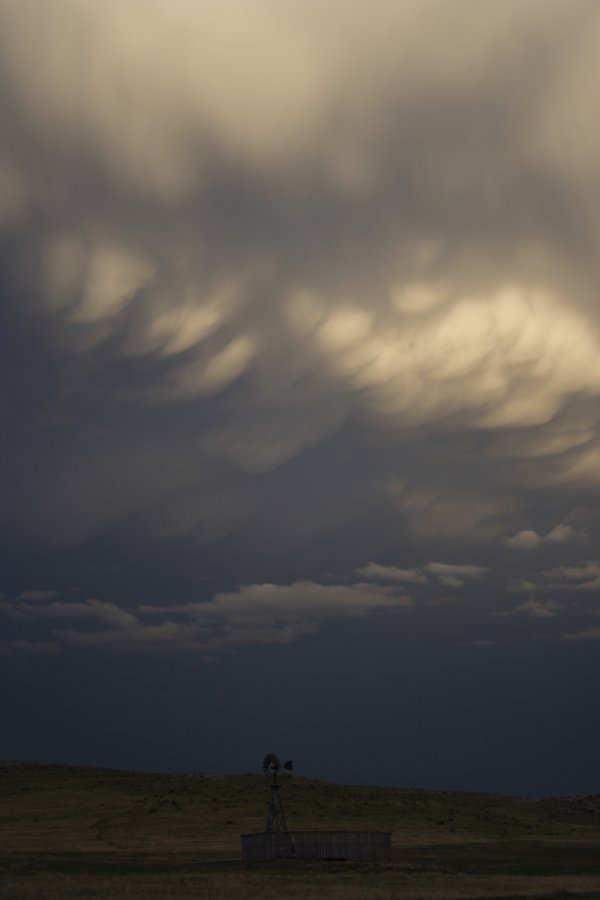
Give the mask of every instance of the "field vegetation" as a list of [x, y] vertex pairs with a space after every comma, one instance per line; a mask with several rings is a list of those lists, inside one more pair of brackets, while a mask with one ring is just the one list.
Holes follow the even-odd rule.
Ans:
[[268, 790], [261, 775], [152, 774], [85, 768], [0, 762], [0, 895], [12, 898], [138, 898], [210, 898], [216, 900], [338, 898], [353, 900], [434, 900], [468, 898], [600, 898], [600, 797], [551, 798], [537, 801], [501, 795], [341, 785], [295, 777], [285, 783], [284, 799], [289, 827], [295, 830], [375, 830], [392, 832], [392, 858], [389, 866], [334, 862], [244, 864], [240, 858], [240, 834], [264, 830]]

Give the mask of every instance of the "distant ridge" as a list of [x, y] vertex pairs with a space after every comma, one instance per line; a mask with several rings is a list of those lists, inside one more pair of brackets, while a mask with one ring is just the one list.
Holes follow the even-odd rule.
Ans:
[[[401, 792], [405, 794], [416, 793], [429, 794], [433, 796], [446, 796], [492, 798], [499, 798], [536, 803], [552, 802], [574, 807], [588, 803], [588, 814], [600, 814], [600, 793], [565, 795], [558, 794], [536, 799], [529, 797], [495, 792], [437, 788], [407, 788], [391, 785], [347, 784], [295, 776], [302, 781], [317, 784], [327, 784], [348, 790], [361, 790]], [[0, 768], [26, 769], [88, 773], [107, 773], [116, 775], [163, 779], [192, 779], [197, 778], [217, 780], [258, 777], [256, 773], [232, 773], [195, 771], [177, 772], [158, 770], [141, 770], [103, 766], [93, 766], [77, 763], [46, 762], [38, 760], [22, 760], [0, 759]]]

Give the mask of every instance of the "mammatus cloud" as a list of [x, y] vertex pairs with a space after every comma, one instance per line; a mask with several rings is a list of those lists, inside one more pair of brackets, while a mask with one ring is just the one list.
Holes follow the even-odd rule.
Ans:
[[[192, 734], [182, 683], [211, 723], [209, 739], [200, 742], [206, 766], [236, 744], [246, 693], [275, 665], [282, 726], [303, 736], [302, 704], [317, 731], [324, 722], [332, 762], [360, 724], [351, 701], [332, 722], [328, 699], [312, 702], [330, 667], [375, 698], [367, 729], [353, 741], [356, 781], [379, 729], [385, 747], [380, 777], [393, 780], [400, 760], [414, 784], [430, 777], [422, 739], [403, 740], [403, 709], [432, 734], [454, 727], [446, 768], [455, 787], [493, 776], [493, 790], [556, 793], [556, 773], [563, 771], [563, 792], [585, 791], [585, 767], [559, 765], [576, 744], [592, 742], [595, 645], [600, 637], [598, 535], [600, 524], [600, 2], [591, 0], [0, 0], [0, 430], [0, 650], [7, 672], [6, 719], [16, 753], [37, 757], [45, 741], [53, 759], [78, 753], [122, 765], [165, 766], [164, 727], [184, 741]], [[474, 764], [485, 724], [492, 756]], [[578, 726], [565, 738], [554, 726], [565, 718]], [[119, 749], [111, 736], [120, 727], [132, 739]], [[546, 732], [555, 737], [552, 757], [543, 745]], [[215, 661], [213, 673], [195, 665]]]
[[[346, 531], [371, 510], [373, 550], [348, 552], [344, 565], [369, 583], [461, 586], [483, 574], [484, 566], [410, 568], [361, 562], [386, 558], [391, 526], [418, 543], [453, 541], [483, 548], [511, 533], [510, 548], [566, 544], [574, 535], [563, 511], [598, 491], [599, 460], [600, 335], [597, 300], [598, 159], [597, 102], [600, 13], [588, 0], [538, 0], [475, 5], [465, 0], [366, 4], [249, 0], [235, 10], [228, 4], [123, 0], [119, 4], [10, 0], [0, 7], [0, 187], [6, 200], [0, 213], [7, 315], [40, 367], [35, 403], [18, 413], [29, 429], [10, 469], [5, 529], [21, 539], [74, 546], [120, 526], [155, 540], [203, 544], [284, 535], [295, 554], [303, 536], [323, 528], [337, 547], [346, 545]], [[548, 495], [555, 499], [551, 521], [532, 514]], [[530, 514], [541, 531], [517, 531]], [[295, 496], [282, 517], [278, 497]], [[37, 369], [23, 362], [22, 383]]]
[[[506, 285], [495, 294], [459, 298], [432, 321], [402, 317], [386, 324], [385, 333], [378, 333], [373, 316], [350, 309], [333, 310], [320, 327], [316, 336], [336, 374], [366, 392], [376, 410], [416, 424], [431, 421], [447, 421], [459, 414], [461, 424], [487, 429], [544, 425], [553, 419], [563, 406], [571, 390], [597, 396], [600, 391], [600, 365], [596, 358], [597, 340], [588, 333], [585, 320], [567, 310], [559, 300], [549, 294]], [[443, 295], [436, 305], [445, 306]]]

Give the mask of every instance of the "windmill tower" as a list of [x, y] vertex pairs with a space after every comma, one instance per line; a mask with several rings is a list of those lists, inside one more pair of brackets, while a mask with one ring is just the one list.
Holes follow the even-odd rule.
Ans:
[[[279, 781], [279, 775], [282, 769], [281, 763], [275, 753], [270, 753], [265, 756], [263, 763], [263, 770], [265, 775], [271, 786], [271, 795], [268, 810], [266, 827], [265, 831], [268, 833], [284, 833], [288, 831], [284, 810], [281, 798], [281, 785]], [[288, 772], [292, 771], [292, 761], [290, 760], [284, 764], [283, 769]]]
[[280, 777], [283, 772], [291, 773], [293, 768], [292, 760], [281, 764], [276, 754], [270, 753], [264, 757], [263, 771], [270, 788], [270, 798], [265, 832], [241, 835], [242, 859], [247, 862], [279, 860], [352, 860], [358, 862], [390, 862], [391, 832], [313, 831], [288, 831], [281, 795]]

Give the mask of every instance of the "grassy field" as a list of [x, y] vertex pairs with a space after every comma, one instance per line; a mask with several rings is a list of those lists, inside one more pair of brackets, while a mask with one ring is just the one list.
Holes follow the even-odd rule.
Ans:
[[392, 859], [390, 865], [365, 865], [335, 862], [250, 864], [241, 863], [239, 834], [263, 830], [268, 793], [261, 775], [165, 775], [60, 766], [0, 763], [0, 896], [12, 898], [162, 898], [214, 898], [220, 900], [271, 898], [348, 898], [352, 900], [495, 898], [600, 898], [600, 797], [552, 799], [537, 801], [495, 795], [339, 785], [296, 777], [286, 782], [284, 797], [289, 827], [298, 830], [383, 830], [392, 832]]

